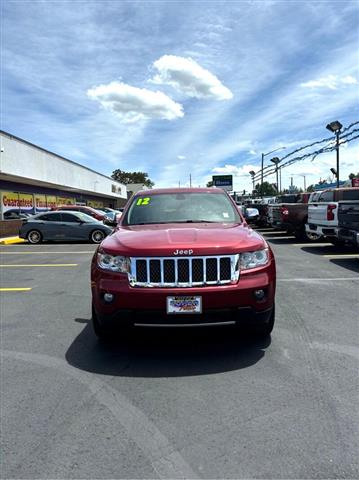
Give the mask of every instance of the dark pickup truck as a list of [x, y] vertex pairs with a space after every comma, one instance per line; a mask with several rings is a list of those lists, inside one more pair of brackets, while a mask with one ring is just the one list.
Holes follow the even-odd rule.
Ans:
[[[336, 230], [336, 236], [339, 243], [350, 243], [359, 249], [359, 198], [356, 200], [339, 202], [338, 215], [338, 227]], [[356, 191], [356, 196], [359, 197], [359, 191]]]
[[293, 234], [297, 239], [302, 240], [315, 241], [320, 237], [315, 234], [306, 232], [305, 227], [308, 216], [308, 203], [311, 195], [315, 195], [316, 194], [304, 193], [294, 195], [282, 196], [282, 203], [277, 203], [272, 206], [271, 219], [270, 223], [275, 228], [279, 228], [285, 230], [290, 234]]

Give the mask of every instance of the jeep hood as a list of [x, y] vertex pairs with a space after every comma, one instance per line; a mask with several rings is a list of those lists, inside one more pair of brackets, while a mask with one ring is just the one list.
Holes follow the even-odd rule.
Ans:
[[252, 251], [265, 248], [267, 245], [261, 236], [246, 225], [230, 224], [204, 224], [163, 224], [128, 226], [119, 226], [114, 232], [103, 241], [100, 248], [109, 254], [129, 256], [147, 256], [151, 257], [162, 256], [174, 256], [177, 250], [193, 250], [192, 256], [233, 254], [245, 251]]

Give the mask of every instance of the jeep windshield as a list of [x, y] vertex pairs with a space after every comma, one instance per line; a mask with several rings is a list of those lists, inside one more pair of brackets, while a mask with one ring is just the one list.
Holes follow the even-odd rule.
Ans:
[[124, 220], [123, 225], [137, 225], [154, 224], [177, 223], [241, 223], [241, 218], [228, 196], [225, 194], [200, 192], [196, 193], [175, 193], [151, 194], [149, 191], [148, 196], [140, 196], [134, 198], [130, 207]]

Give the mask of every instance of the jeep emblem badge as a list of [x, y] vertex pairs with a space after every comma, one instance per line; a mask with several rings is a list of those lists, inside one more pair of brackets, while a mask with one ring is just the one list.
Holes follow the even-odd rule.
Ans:
[[178, 249], [172, 253], [175, 255], [191, 255], [193, 254], [193, 250], [192, 249], [186, 250], [178, 250]]

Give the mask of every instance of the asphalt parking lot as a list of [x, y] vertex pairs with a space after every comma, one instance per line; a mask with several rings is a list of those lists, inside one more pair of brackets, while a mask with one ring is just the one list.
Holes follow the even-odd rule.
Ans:
[[1, 302], [2, 336], [1, 423], [3, 436], [2, 479], [133, 478], [358, 478], [359, 425], [358, 404], [358, 338], [359, 254], [347, 249], [339, 249], [327, 243], [301, 244], [284, 233], [261, 229], [275, 251], [277, 264], [276, 324], [271, 338], [265, 341], [234, 333], [229, 329], [143, 330], [103, 346], [95, 339], [90, 322], [89, 264], [95, 245], [85, 244], [1, 245]]

